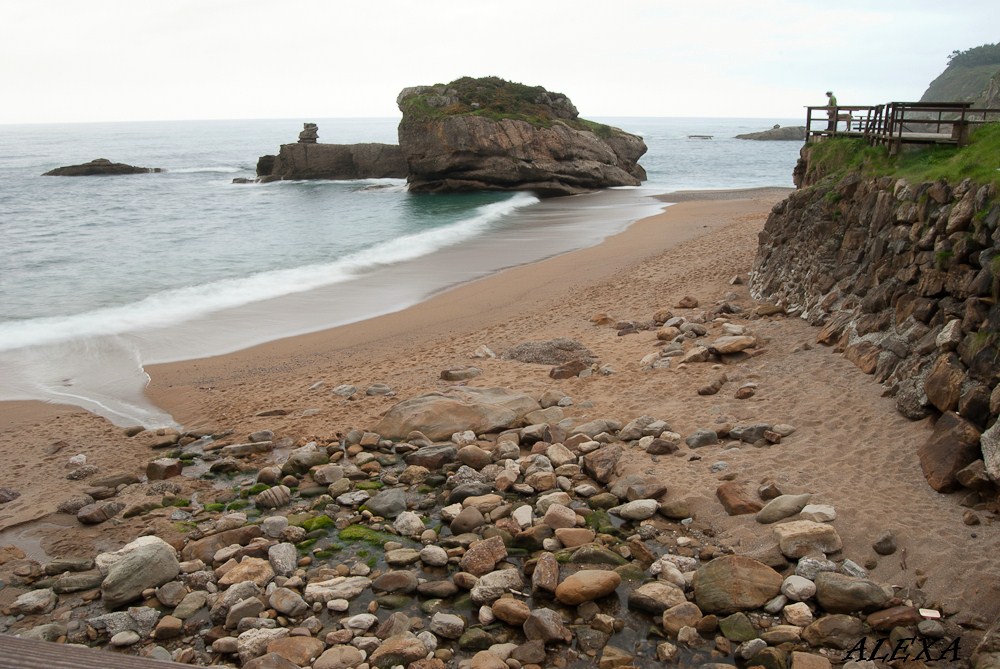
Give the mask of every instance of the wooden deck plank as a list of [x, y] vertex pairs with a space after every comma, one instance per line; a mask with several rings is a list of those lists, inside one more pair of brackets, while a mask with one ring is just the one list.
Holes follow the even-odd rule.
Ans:
[[161, 661], [108, 651], [20, 638], [8, 635], [0, 634], [0, 669], [191, 669], [191, 665]]

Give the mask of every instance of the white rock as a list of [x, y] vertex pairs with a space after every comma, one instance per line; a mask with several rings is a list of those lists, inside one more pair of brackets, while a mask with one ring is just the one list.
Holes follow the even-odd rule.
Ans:
[[818, 504], [809, 504], [804, 507], [800, 513], [801, 518], [807, 520], [811, 520], [815, 522], [831, 522], [837, 518], [835, 509], [832, 505]]
[[515, 509], [512, 513], [512, 517], [519, 525], [522, 529], [526, 529], [532, 526], [533, 522], [533, 512], [530, 505], [525, 504]]
[[448, 555], [446, 551], [443, 547], [436, 545], [426, 545], [420, 551], [420, 559], [425, 565], [439, 567], [448, 565]]
[[615, 513], [626, 520], [639, 521], [650, 518], [657, 513], [659, 504], [656, 500], [648, 499], [639, 499], [609, 510], [609, 513]]
[[365, 632], [378, 622], [378, 618], [372, 614], [364, 613], [352, 616], [342, 622], [343, 626], [357, 633], [361, 633]]
[[809, 607], [805, 602], [797, 602], [783, 607], [782, 613], [786, 621], [790, 624], [802, 627], [806, 627], [812, 623], [814, 619], [812, 612]]
[[395, 520], [393, 524], [394, 529], [400, 534], [404, 536], [414, 537], [420, 535], [425, 529], [424, 523], [416, 513], [409, 511], [403, 511]]
[[781, 588], [781, 592], [790, 600], [797, 602], [805, 601], [814, 595], [816, 591], [816, 586], [814, 582], [801, 576], [795, 575], [789, 575], [783, 582]]
[[478, 613], [478, 620], [483, 625], [488, 625], [493, 623], [497, 619], [491, 607], [487, 605], [480, 606]]
[[346, 599], [334, 599], [327, 602], [327, 609], [333, 612], [341, 613], [349, 610], [350, 602]]

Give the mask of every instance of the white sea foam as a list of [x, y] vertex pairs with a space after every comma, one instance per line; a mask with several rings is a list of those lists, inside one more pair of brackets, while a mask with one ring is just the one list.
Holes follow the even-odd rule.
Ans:
[[39, 318], [0, 324], [0, 351], [63, 343], [84, 338], [136, 332], [175, 324], [223, 310], [344, 282], [360, 277], [369, 269], [414, 259], [480, 235], [513, 211], [538, 202], [538, 198], [526, 193], [519, 193], [506, 200], [479, 207], [473, 216], [449, 225], [399, 237], [345, 256], [333, 262], [258, 273], [247, 277], [230, 279], [160, 292], [133, 303], [66, 316]]

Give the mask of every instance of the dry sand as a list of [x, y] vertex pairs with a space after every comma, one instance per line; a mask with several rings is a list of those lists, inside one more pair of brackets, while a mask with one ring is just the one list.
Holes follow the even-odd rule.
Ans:
[[[931, 602], [951, 612], [993, 620], [1000, 611], [1000, 527], [989, 522], [971, 528], [962, 523], [961, 494], [939, 495], [924, 482], [915, 452], [930, 430], [929, 421], [911, 422], [900, 416], [879, 385], [832, 350], [813, 344], [817, 331], [796, 318], [776, 317], [750, 321], [751, 331], [768, 342], [762, 355], [720, 370], [707, 363], [642, 372], [638, 360], [657, 349], [653, 330], [620, 337], [614, 328], [591, 325], [590, 316], [603, 311], [620, 320], [649, 321], [654, 312], [689, 294], [708, 307], [725, 297], [749, 309], [753, 304], [744, 285], [730, 286], [730, 278], [750, 271], [759, 233], [772, 206], [788, 192], [784, 188], [746, 191], [671, 195], [662, 199], [681, 202], [601, 244], [461, 286], [404, 311], [328, 331], [275, 342], [230, 355], [151, 368], [150, 398], [189, 429], [232, 430], [239, 437], [259, 428], [304, 440], [371, 426], [397, 400], [455, 384], [438, 380], [443, 369], [474, 364], [484, 372], [469, 385], [507, 387], [537, 395], [557, 387], [576, 400], [567, 415], [584, 420], [603, 417], [626, 421], [645, 414], [666, 420], [680, 434], [722, 423], [788, 423], [798, 428], [794, 434], [770, 448], [710, 446], [677, 456], [652, 457], [639, 450], [629, 451], [629, 471], [655, 472], [668, 482], [671, 498], [690, 498], [700, 527], [710, 528], [721, 542], [743, 551], [764, 544], [772, 531], [749, 516], [728, 517], [714, 496], [721, 474], [709, 470], [718, 460], [753, 488], [770, 478], [786, 492], [812, 492], [814, 503], [833, 504], [839, 517], [833, 522], [845, 542], [842, 555], [859, 563], [879, 557], [873, 578], [905, 587], [922, 582]], [[0, 530], [31, 520], [44, 520], [0, 533], [0, 547], [14, 537], [31, 551], [60, 555], [119, 544], [142, 531], [138, 518], [85, 530], [54, 511], [57, 503], [85, 485], [65, 480], [67, 457], [82, 452], [103, 471], [143, 471], [151, 451], [103, 420], [71, 408], [25, 403], [0, 404], [0, 484], [21, 491], [21, 498], [0, 507]], [[548, 378], [548, 366], [469, 358], [480, 344], [499, 352], [519, 342], [558, 337], [578, 338], [616, 371], [612, 375], [557, 381]], [[886, 528], [896, 532], [901, 550], [887, 557], [876, 556], [870, 544]], [[731, 381], [715, 396], [699, 396], [696, 390], [725, 370]], [[397, 397], [363, 397], [364, 389], [376, 382], [390, 385]], [[362, 399], [346, 400], [329, 391], [344, 383], [358, 386]], [[759, 386], [749, 400], [734, 399], [735, 389], [747, 381]], [[256, 414], [278, 408], [288, 414], [263, 418]]]

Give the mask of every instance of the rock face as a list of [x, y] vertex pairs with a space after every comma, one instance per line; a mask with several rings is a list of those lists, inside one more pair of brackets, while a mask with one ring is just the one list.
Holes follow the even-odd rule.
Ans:
[[638, 161], [647, 149], [642, 139], [616, 128], [582, 120], [570, 100], [564, 95], [491, 77], [475, 79], [465, 77], [445, 85], [405, 88], [396, 99], [403, 116], [399, 128], [399, 144], [409, 168], [410, 191], [420, 192], [448, 192], [482, 190], [531, 190], [542, 196], [568, 195], [602, 187], [638, 185], [646, 176]]
[[782, 127], [776, 124], [773, 128], [760, 132], [741, 134], [734, 137], [738, 139], [768, 141], [804, 141], [806, 137], [805, 126], [796, 126]]
[[822, 163], [810, 160], [811, 147], [805, 147], [797, 170], [800, 189], [774, 208], [764, 228], [750, 279], [751, 295], [772, 302], [822, 328], [816, 340], [833, 347], [888, 389], [901, 413], [912, 420], [941, 415], [935, 433], [919, 451], [925, 476], [934, 488], [945, 493], [958, 489], [957, 471], [981, 458], [988, 463], [993, 456], [990, 436], [979, 437], [1000, 415], [1000, 305], [995, 300], [1000, 279], [1000, 209], [994, 185], [979, 185], [967, 179], [957, 184], [944, 181], [914, 183], [891, 177], [865, 178], [854, 172], [834, 179]]
[[43, 174], [43, 176], [102, 176], [125, 175], [149, 173], [156, 173], [164, 171], [160, 168], [139, 167], [121, 163], [114, 163], [107, 159], [99, 158], [83, 164], [59, 167]]
[[324, 144], [300, 140], [296, 143], [281, 145], [278, 155], [271, 160], [264, 160], [265, 156], [258, 162], [257, 175], [261, 182], [310, 179], [348, 180], [371, 178], [405, 178], [407, 174], [406, 162], [398, 146], [378, 143], [344, 144]]

